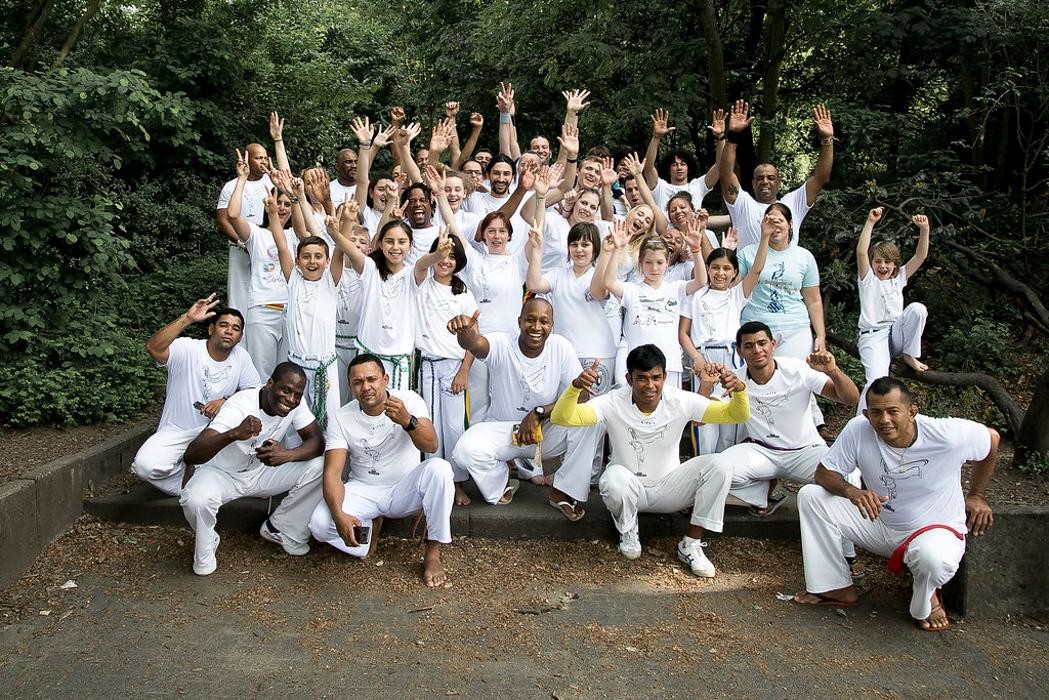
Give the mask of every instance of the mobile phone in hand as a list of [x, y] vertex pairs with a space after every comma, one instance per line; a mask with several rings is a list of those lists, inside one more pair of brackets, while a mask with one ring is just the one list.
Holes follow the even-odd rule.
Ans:
[[364, 545], [369, 543], [370, 533], [370, 526], [354, 526], [354, 537], [359, 545]]
[[194, 409], [198, 410], [197, 411], [202, 413], [205, 407], [205, 405], [199, 401], [195, 401], [193, 404]]

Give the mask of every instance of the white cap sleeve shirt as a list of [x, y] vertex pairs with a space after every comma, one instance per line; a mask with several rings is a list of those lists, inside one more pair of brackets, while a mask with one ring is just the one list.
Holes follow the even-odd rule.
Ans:
[[830, 378], [825, 374], [809, 367], [805, 362], [793, 358], [777, 357], [775, 370], [770, 380], [764, 384], [759, 384], [750, 379], [745, 366], [734, 371], [745, 382], [750, 400], [751, 416], [745, 424], [747, 435], [750, 439], [777, 449], [796, 449], [809, 446], [825, 444], [812, 419], [809, 407], [810, 396], [821, 392]]
[[711, 401], [703, 396], [664, 385], [662, 396], [654, 412], [647, 414], [642, 413], [633, 402], [631, 387], [618, 388], [602, 396], [594, 397], [586, 404], [594, 410], [600, 423], [607, 428], [612, 450], [610, 463], [622, 465], [636, 474], [646, 486], [654, 485], [680, 466], [679, 441], [683, 429], [690, 421], [701, 419]]
[[362, 345], [372, 352], [390, 356], [408, 354], [414, 350], [415, 336], [415, 312], [413, 298], [417, 291], [413, 266], [405, 265], [399, 272], [389, 275], [386, 280], [382, 280], [375, 262], [369, 257], [365, 257], [364, 268], [361, 274], [361, 312], [357, 335]]
[[[345, 449], [350, 468], [351, 480], [374, 486], [387, 487], [395, 485], [403, 476], [420, 463], [420, 450], [413, 444], [410, 434], [383, 413], [373, 417], [364, 413], [356, 399], [331, 414], [325, 436], [326, 450]], [[413, 391], [390, 389], [388, 394], [401, 400], [410, 414], [418, 418], [429, 418], [424, 400]]]
[[[760, 240], [761, 222], [767, 208], [772, 205], [758, 202], [746, 191], [741, 189], [734, 204], [725, 203], [733, 223], [737, 230], [739, 238], [738, 248], [742, 249], [751, 245], [757, 245]], [[787, 206], [792, 214], [792, 225], [793, 235], [791, 246], [798, 245], [800, 236], [800, 225], [811, 207], [808, 205], [805, 184], [791, 191], [777, 201]]]
[[485, 336], [490, 346], [489, 354], [483, 361], [489, 369], [491, 402], [488, 415], [489, 419], [495, 421], [519, 421], [536, 406], [554, 403], [562, 391], [579, 373], [579, 363], [571, 344], [565, 339], [555, 334], [549, 336], [540, 355], [535, 358], [528, 358], [521, 353], [518, 343], [518, 334], [493, 333]]
[[494, 332], [516, 333], [522, 305], [527, 263], [523, 250], [509, 255], [495, 255], [475, 250], [467, 250], [468, 263], [460, 275], [475, 297], [481, 312], [478, 321], [479, 330], [484, 335]]
[[428, 277], [419, 287], [415, 295], [416, 317], [416, 348], [426, 357], [446, 359], [463, 359], [466, 351], [458, 345], [457, 336], [447, 331], [447, 324], [453, 318], [459, 315], [471, 316], [479, 307], [469, 288], [460, 294], [453, 294], [451, 286], [436, 282], [431, 271]]
[[866, 276], [858, 280], [860, 303], [859, 329], [864, 330], [889, 326], [902, 314], [904, 303], [903, 291], [907, 283], [906, 268], [901, 268], [896, 276], [883, 281], [879, 279], [870, 267]]
[[682, 185], [675, 185], [659, 177], [653, 193], [654, 198], [660, 209], [664, 214], [671, 198], [679, 192], [688, 191], [692, 198], [693, 207], [698, 211], [702, 206], [703, 199], [711, 190], [706, 186], [705, 175], [693, 179]]
[[169, 347], [168, 362], [163, 365], [168, 374], [165, 403], [159, 426], [183, 430], [206, 428], [210, 420], [192, 406], [196, 401], [205, 404], [213, 400], [229, 397], [243, 389], [258, 387], [261, 383], [260, 378], [249, 355], [239, 344], [233, 348], [226, 360], [217, 362], [208, 354], [206, 340], [181, 337], [175, 339]]
[[285, 332], [284, 341], [292, 358], [313, 358], [324, 360], [335, 354], [336, 315], [337, 297], [335, 284], [328, 270], [324, 270], [318, 281], [307, 281], [297, 266], [292, 271], [289, 281], [288, 303], [285, 310]]
[[330, 189], [331, 201], [335, 208], [343, 204], [346, 199], [354, 200], [357, 186], [354, 184], [347, 186], [342, 185], [337, 178], [330, 181], [329, 185]]
[[699, 348], [708, 343], [718, 342], [728, 345], [735, 342], [735, 336], [741, 324], [741, 312], [747, 301], [741, 283], [726, 290], [714, 290], [708, 286], [698, 291], [682, 304], [681, 316], [691, 319], [690, 337], [694, 345]]
[[889, 498], [878, 517], [879, 521], [896, 530], [913, 531], [930, 524], [945, 524], [960, 532], [966, 532], [965, 504], [961, 484], [961, 467], [964, 462], [982, 460], [988, 455], [991, 446], [990, 435], [986, 427], [976, 422], [955, 418], [933, 418], [918, 414], [916, 418], [917, 439], [907, 448], [891, 447], [881, 440], [865, 417], [856, 417], [850, 420], [821, 462], [828, 469], [847, 475], [858, 466], [867, 488]]
[[[251, 223], [261, 225], [263, 216], [265, 212], [264, 199], [273, 186], [268, 174], [264, 174], [260, 179], [255, 181], [247, 180], [244, 186], [242, 197], [241, 216]], [[228, 209], [229, 202], [236, 185], [237, 179], [229, 180], [223, 187], [218, 198], [216, 209]]]
[[249, 236], [245, 244], [251, 257], [251, 274], [249, 284], [249, 302], [252, 307], [268, 304], [286, 304], [288, 299], [288, 284], [284, 277], [281, 267], [277, 247], [272, 232], [249, 222]]
[[543, 276], [551, 287], [550, 299], [554, 309], [554, 332], [568, 340], [574, 348], [577, 357], [594, 358], [608, 358], [616, 356], [616, 345], [605, 315], [603, 301], [594, 299], [590, 293], [590, 286], [595, 270], [593, 266], [578, 278], [571, 266], [546, 271]]
[[262, 464], [255, 455], [256, 450], [268, 440], [279, 442], [289, 435], [292, 430], [298, 431], [316, 422], [305, 400], [301, 403], [286, 416], [271, 416], [261, 409], [259, 402], [260, 389], [249, 389], [237, 393], [226, 401], [208, 428], [223, 433], [238, 427], [247, 416], [255, 416], [262, 422], [262, 429], [260, 434], [253, 438], [232, 443], [221, 450], [207, 464], [225, 471], [236, 472], [256, 468]]
[[678, 336], [678, 328], [681, 304], [687, 282], [668, 282], [664, 280], [658, 289], [643, 283], [623, 283], [622, 305], [625, 309], [623, 332], [629, 351], [647, 342], [654, 344], [665, 354], [668, 372], [682, 372], [681, 353]]
[[439, 237], [440, 229], [439, 225], [433, 225], [421, 228], [411, 228], [412, 234], [412, 248], [409, 255], [406, 259], [406, 266], [412, 266], [419, 257], [428, 254], [433, 243]]

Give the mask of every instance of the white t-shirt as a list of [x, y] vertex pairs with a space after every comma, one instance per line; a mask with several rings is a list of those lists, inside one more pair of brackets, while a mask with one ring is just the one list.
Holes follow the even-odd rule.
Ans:
[[681, 316], [692, 320], [690, 336], [694, 345], [698, 348], [707, 343], [720, 343], [729, 344], [735, 341], [736, 333], [741, 324], [741, 313], [748, 299], [744, 296], [742, 284], [737, 284], [727, 290], [714, 290], [708, 286], [701, 289], [686, 300], [681, 309]]
[[580, 372], [578, 359], [572, 346], [567, 340], [555, 334], [549, 336], [540, 355], [535, 358], [528, 358], [521, 353], [518, 342], [519, 334], [493, 333], [485, 335], [490, 347], [489, 355], [482, 361], [488, 366], [490, 381], [490, 404], [488, 419], [494, 421], [519, 421], [536, 406], [554, 403], [562, 391]]
[[590, 286], [596, 268], [591, 267], [579, 278], [571, 266], [545, 271], [543, 277], [551, 285], [550, 299], [554, 309], [554, 332], [568, 340], [575, 349], [578, 358], [605, 358], [614, 357], [616, 353], [616, 344], [612, 337], [610, 328], [605, 316], [604, 301], [591, 297]]
[[[410, 434], [383, 413], [373, 417], [364, 413], [356, 399], [332, 412], [325, 434], [326, 450], [345, 449], [350, 467], [350, 479], [374, 486], [392, 486], [421, 461], [420, 449], [412, 443]], [[389, 389], [389, 394], [401, 400], [410, 414], [418, 418], [429, 418], [424, 400], [413, 391]]]
[[500, 208], [506, 203], [509, 197], [509, 193], [503, 197], [497, 197], [487, 192], [473, 192], [466, 198], [461, 206], [469, 211], [483, 218], [487, 214]]
[[907, 283], [906, 267], [901, 267], [897, 275], [886, 280], [880, 280], [870, 267], [864, 278], [858, 280], [860, 302], [859, 329], [864, 330], [889, 326], [902, 314], [904, 305], [903, 291]]
[[[758, 203], [747, 191], [741, 189], [734, 204], [725, 203], [733, 223], [737, 230], [739, 238], [738, 250], [760, 242], [761, 222], [767, 209], [771, 204]], [[777, 201], [787, 206], [792, 214], [792, 225], [793, 235], [790, 246], [798, 245], [800, 236], [800, 226], [810, 207], [807, 201], [806, 187], [803, 183], [799, 188], [793, 190]]]
[[413, 298], [418, 288], [415, 282], [413, 265], [405, 265], [399, 272], [390, 275], [384, 282], [373, 259], [366, 256], [361, 277], [361, 312], [357, 335], [360, 341], [369, 351], [388, 356], [409, 354], [414, 350], [415, 336], [415, 318]]
[[345, 267], [337, 289], [336, 322], [336, 334], [346, 339], [357, 335], [362, 308], [361, 303], [361, 282], [360, 277], [352, 267]]
[[332, 205], [336, 208], [343, 204], [347, 196], [350, 201], [354, 200], [357, 187], [356, 184], [345, 186], [339, 183], [337, 178], [330, 181], [330, 192]]
[[664, 274], [664, 280], [668, 282], [681, 281], [689, 282], [694, 276], [694, 263], [691, 259], [683, 262], [679, 262], [669, 266]]
[[612, 450], [610, 463], [622, 465], [639, 476], [645, 485], [653, 485], [680, 466], [679, 443], [683, 429], [690, 421], [701, 419], [711, 401], [705, 397], [670, 386], [664, 386], [661, 398], [654, 413], [643, 414], [632, 401], [632, 388], [628, 386], [612, 390], [604, 395], [592, 398], [586, 405], [591, 407], [597, 415], [599, 423], [607, 428]]
[[887, 527], [903, 531], [913, 531], [930, 524], [947, 524], [960, 532], [967, 532], [964, 498], [961, 486], [961, 467], [964, 462], [982, 460], [988, 455], [991, 445], [989, 432], [985, 426], [969, 420], [954, 418], [933, 418], [918, 414], [916, 418], [917, 437], [915, 443], [906, 448], [891, 447], [881, 440], [865, 417], [855, 417], [849, 421], [820, 463], [828, 469], [847, 475], [856, 468], [860, 468], [866, 488], [889, 498], [878, 517]]
[[813, 422], [809, 406], [810, 396], [821, 392], [830, 379], [827, 375], [811, 368], [805, 362], [793, 358], [777, 357], [775, 361], [776, 367], [771, 379], [766, 384], [758, 384], [749, 377], [746, 366], [733, 370], [745, 382], [750, 399], [751, 415], [745, 425], [747, 435], [750, 439], [774, 448], [792, 449], [825, 444]]
[[252, 307], [267, 304], [286, 304], [288, 297], [288, 285], [281, 268], [278, 252], [272, 233], [268, 230], [249, 222], [249, 235], [245, 245], [251, 257], [251, 274], [249, 282], [249, 302]]
[[208, 427], [216, 432], [223, 433], [239, 426], [246, 417], [255, 416], [262, 422], [262, 429], [260, 434], [253, 438], [231, 443], [216, 454], [207, 464], [225, 471], [236, 472], [256, 468], [263, 465], [255, 455], [256, 449], [261, 446], [268, 440], [282, 442], [292, 430], [299, 431], [313, 423], [315, 419], [308, 406], [304, 400], [285, 417], [268, 415], [259, 405], [259, 389], [248, 389], [239, 392], [226, 401], [215, 418]]
[[659, 177], [653, 192], [653, 196], [660, 210], [665, 214], [670, 200], [677, 193], [684, 190], [689, 192], [692, 198], [692, 206], [698, 211], [702, 206], [703, 199], [712, 190], [706, 185], [705, 175], [695, 178], [683, 185], [675, 185]]
[[366, 206], [361, 213], [362, 224], [368, 229], [369, 233], [372, 238], [378, 233], [378, 225], [383, 213], [370, 206]]
[[406, 266], [412, 266], [418, 258], [429, 253], [431, 245], [438, 238], [440, 231], [439, 225], [431, 225], [423, 228], [411, 228], [412, 234], [412, 248], [406, 259]]
[[288, 285], [288, 303], [285, 309], [285, 329], [284, 342], [293, 361], [304, 359], [325, 361], [335, 354], [335, 346], [337, 293], [330, 271], [325, 270], [318, 281], [307, 281], [297, 266], [292, 271]]
[[[463, 237], [469, 240], [474, 240], [478, 226], [482, 217], [466, 210], [460, 204], [460, 209], [453, 213], [456, 225]], [[434, 223], [439, 226], [444, 225], [444, 220], [439, 211], [434, 213]]]
[[165, 402], [158, 427], [179, 430], [202, 429], [208, 425], [209, 419], [192, 406], [195, 402], [206, 403], [219, 398], [228, 397], [241, 390], [261, 386], [261, 381], [253, 362], [245, 349], [238, 344], [234, 347], [225, 361], [215, 361], [208, 352], [206, 340], [181, 337], [175, 339], [168, 348], [169, 356], [166, 364], [162, 365], [168, 373]]
[[[263, 216], [265, 212], [264, 200], [270, 190], [273, 186], [268, 174], [265, 174], [257, 181], [247, 180], [244, 185], [242, 197], [241, 216], [251, 223], [261, 226]], [[236, 185], [237, 179], [226, 182], [219, 194], [216, 209], [228, 209], [229, 202]]]
[[679, 315], [687, 283], [682, 281], [670, 282], [664, 280], [658, 289], [643, 283], [623, 282], [622, 306], [625, 310], [623, 325], [623, 333], [629, 351], [643, 344], [653, 343], [666, 355], [667, 372], [682, 372], [682, 355], [678, 338]]
[[428, 277], [420, 286], [414, 296], [416, 311], [416, 331], [415, 346], [427, 357], [463, 359], [466, 351], [460, 347], [455, 336], [447, 330], [447, 324], [454, 317], [460, 315], [470, 316], [479, 308], [476, 300], [469, 289], [459, 294], [453, 294], [451, 286], [436, 282], [431, 270]]
[[524, 284], [527, 271], [527, 262], [523, 249], [511, 255], [494, 255], [467, 248], [467, 265], [459, 274], [473, 294], [481, 311], [478, 323], [479, 332], [484, 336], [491, 332], [515, 333], [518, 329], [517, 320], [520, 315], [523, 302]]

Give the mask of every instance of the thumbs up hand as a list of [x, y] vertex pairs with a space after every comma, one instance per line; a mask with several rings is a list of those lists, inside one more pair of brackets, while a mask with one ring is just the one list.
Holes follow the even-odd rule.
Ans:
[[597, 369], [600, 363], [600, 359], [594, 359], [591, 365], [585, 368], [581, 373], [572, 383], [575, 388], [592, 393], [591, 389], [599, 380]]
[[458, 315], [452, 318], [447, 324], [447, 330], [453, 334], [459, 334], [476, 328], [478, 318], [480, 314], [479, 309], [474, 312], [472, 316]]

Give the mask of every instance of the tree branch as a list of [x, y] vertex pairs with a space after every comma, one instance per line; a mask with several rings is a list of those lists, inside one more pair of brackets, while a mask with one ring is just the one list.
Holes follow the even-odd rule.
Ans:
[[31, 48], [37, 41], [45, 23], [49, 17], [51, 13], [53, 5], [53, 0], [45, 0], [44, 4], [32, 25], [27, 29], [20, 43], [10, 61], [9, 66], [15, 68], [21, 68]]
[[1006, 290], [1022, 298], [1027, 302], [1040, 324], [1044, 327], [1049, 326], [1049, 311], [1032, 288], [1018, 280], [989, 258], [966, 246], [963, 246], [948, 239], [944, 239], [937, 242], [968, 257], [986, 268], [997, 282]]
[[92, 0], [83, 14], [71, 30], [51, 67], [52, 70], [60, 66], [64, 61], [73, 48], [82, 29], [97, 13], [100, 8], [101, 0]]

